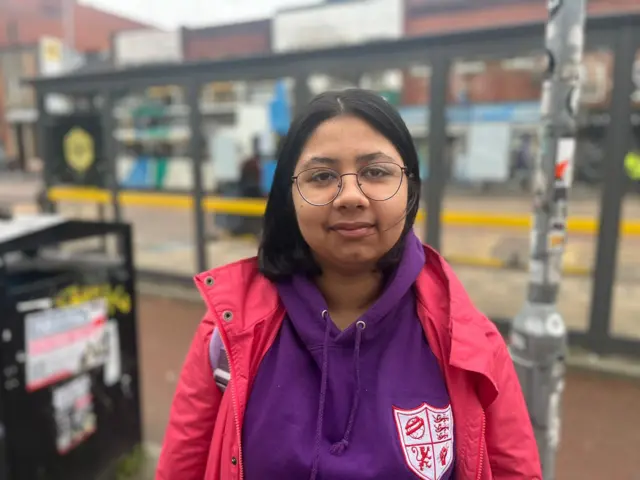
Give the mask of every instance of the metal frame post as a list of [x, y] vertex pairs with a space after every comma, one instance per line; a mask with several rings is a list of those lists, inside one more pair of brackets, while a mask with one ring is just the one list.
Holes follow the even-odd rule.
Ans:
[[527, 404], [536, 437], [542, 465], [542, 477], [546, 480], [555, 479], [556, 458], [560, 434], [560, 402], [564, 386], [567, 333], [564, 321], [557, 309], [557, 299], [561, 280], [562, 260], [566, 238], [568, 195], [572, 180], [577, 126], [576, 116], [579, 104], [581, 63], [583, 55], [586, 14], [586, 0], [548, 0], [549, 16], [546, 31], [547, 77], [543, 85], [541, 105], [540, 153], [537, 159], [534, 174], [534, 208], [528, 295], [524, 306], [513, 321], [510, 339], [511, 352]]
[[587, 335], [587, 341], [590, 349], [601, 354], [606, 349], [605, 340], [610, 338], [610, 322], [617, 263], [617, 254], [619, 242], [622, 207], [627, 179], [624, 167], [624, 160], [631, 142], [631, 130], [630, 119], [632, 111], [631, 96], [635, 88], [633, 80], [633, 67], [636, 57], [638, 45], [636, 34], [637, 27], [625, 26], [620, 31], [615, 41], [612, 98], [610, 106], [610, 122], [607, 134], [607, 164], [603, 171], [603, 182], [594, 278], [592, 289], [589, 329]]
[[47, 110], [46, 99], [46, 94], [39, 90], [36, 95], [36, 104], [38, 115], [36, 127], [37, 129], [37, 145], [38, 155], [41, 160], [43, 167], [43, 183], [42, 202], [40, 206], [43, 211], [49, 213], [55, 213], [57, 209], [56, 204], [49, 200], [48, 195], [49, 190], [54, 184], [52, 165], [48, 158], [50, 154], [48, 147], [48, 133], [47, 131], [50, 120], [50, 116]]
[[309, 77], [306, 75], [300, 75], [295, 77], [294, 82], [293, 117], [297, 116], [306, 106], [312, 98], [312, 94], [308, 84]]
[[120, 223], [122, 220], [122, 214], [119, 195], [120, 188], [119, 183], [118, 174], [117, 141], [114, 135], [115, 124], [114, 115], [114, 91], [105, 88], [102, 92], [103, 101], [101, 109], [102, 125], [102, 132], [103, 136], [105, 161], [107, 168], [107, 182], [111, 195], [111, 201], [113, 212], [114, 221]]
[[200, 108], [200, 98], [201, 84], [195, 81], [191, 81], [185, 85], [187, 103], [189, 107], [189, 127], [190, 131], [189, 152], [189, 156], [192, 162], [194, 187], [193, 194], [193, 211], [195, 224], [196, 272], [201, 272], [208, 269], [208, 264], [206, 243], [207, 241], [203, 206], [204, 192], [202, 169], [203, 159], [202, 118]]
[[445, 52], [436, 52], [431, 63], [431, 71], [428, 136], [428, 177], [424, 183], [426, 189], [425, 193], [427, 217], [425, 224], [426, 232], [426, 242], [438, 251], [441, 246], [441, 217], [443, 201], [447, 181], [445, 156], [446, 152], [447, 124], [446, 111], [451, 61]]

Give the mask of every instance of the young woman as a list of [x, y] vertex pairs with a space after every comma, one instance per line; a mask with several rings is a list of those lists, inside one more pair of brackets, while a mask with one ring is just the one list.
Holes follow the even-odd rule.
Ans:
[[[321, 480], [408, 479], [505, 480], [541, 478], [537, 448], [522, 393], [505, 343], [492, 323], [475, 309], [454, 273], [438, 253], [420, 243], [412, 231], [420, 197], [419, 165], [412, 139], [399, 114], [378, 94], [356, 89], [318, 95], [294, 122], [281, 147], [264, 220], [264, 234], [258, 256], [198, 275], [196, 281], [208, 308], [188, 354], [177, 389], [157, 473], [157, 480], [305, 479]], [[231, 379], [224, 393], [217, 387], [209, 354], [212, 340], [224, 344]]]

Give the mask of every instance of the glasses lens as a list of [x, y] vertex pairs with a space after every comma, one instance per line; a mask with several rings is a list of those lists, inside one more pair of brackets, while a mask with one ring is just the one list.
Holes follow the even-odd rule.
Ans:
[[382, 201], [392, 198], [399, 190], [402, 182], [403, 174], [403, 169], [400, 165], [393, 163], [375, 163], [362, 168], [358, 173], [358, 182], [363, 193], [370, 199], [376, 201]]
[[309, 203], [315, 205], [324, 205], [333, 201], [339, 192], [340, 181], [340, 177], [339, 173], [333, 170], [324, 168], [315, 168], [301, 172], [297, 178], [297, 186], [302, 197]]

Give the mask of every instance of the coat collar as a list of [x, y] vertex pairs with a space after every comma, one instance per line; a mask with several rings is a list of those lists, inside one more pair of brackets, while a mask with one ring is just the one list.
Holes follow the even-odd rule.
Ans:
[[425, 267], [417, 280], [417, 292], [419, 303], [424, 310], [429, 321], [435, 329], [443, 347], [443, 357], [453, 367], [480, 374], [488, 380], [491, 387], [493, 398], [498, 392], [495, 372], [494, 351], [494, 341], [499, 337], [498, 341], [503, 341], [495, 325], [476, 309], [462, 284], [449, 265], [438, 253], [429, 246], [425, 246], [426, 257]]
[[[425, 329], [424, 322], [430, 322], [442, 347], [442, 360], [451, 366], [464, 370], [478, 373], [487, 378], [497, 394], [497, 390], [494, 372], [495, 368], [493, 356], [492, 337], [500, 335], [494, 325], [476, 309], [461, 283], [445, 260], [432, 248], [425, 246], [426, 261], [415, 285], [420, 307], [425, 315], [420, 315]], [[273, 338], [275, 333], [268, 330], [278, 330], [284, 315], [284, 309], [273, 284], [259, 273], [257, 259], [254, 257], [201, 273], [195, 277], [196, 284], [209, 310], [221, 330], [231, 343], [246, 337], [257, 328], [265, 329], [268, 338]]]

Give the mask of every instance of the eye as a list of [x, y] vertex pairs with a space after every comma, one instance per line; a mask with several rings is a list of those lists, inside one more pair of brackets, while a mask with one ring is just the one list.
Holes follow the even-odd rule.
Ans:
[[339, 177], [338, 173], [330, 169], [312, 169], [302, 172], [299, 176], [300, 180], [304, 183], [316, 185], [317, 186], [330, 185], [336, 182]]
[[380, 179], [393, 175], [393, 172], [391, 172], [389, 167], [381, 165], [374, 165], [363, 168], [360, 172], [360, 177], [364, 179], [369, 179], [373, 180]]

